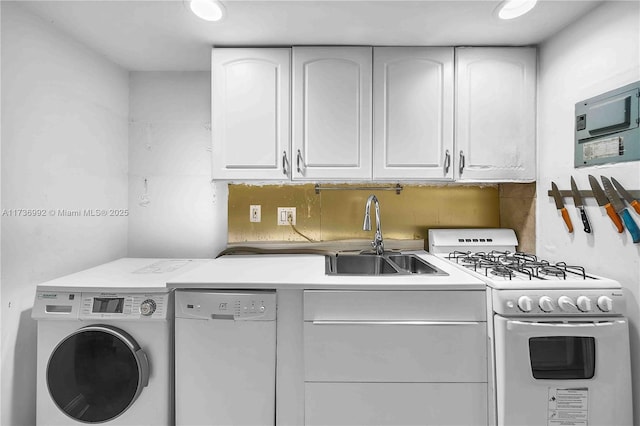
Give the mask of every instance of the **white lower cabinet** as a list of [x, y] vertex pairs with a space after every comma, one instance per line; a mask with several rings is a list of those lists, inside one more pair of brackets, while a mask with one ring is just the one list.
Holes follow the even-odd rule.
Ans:
[[433, 425], [487, 425], [487, 338], [484, 291], [304, 291], [304, 325], [303, 329], [305, 400], [305, 425], [391, 425], [410, 424]]
[[305, 425], [323, 426], [338, 425], [378, 426], [387, 425], [391, 426], [408, 425], [470, 426], [487, 424], [487, 383], [305, 383]]

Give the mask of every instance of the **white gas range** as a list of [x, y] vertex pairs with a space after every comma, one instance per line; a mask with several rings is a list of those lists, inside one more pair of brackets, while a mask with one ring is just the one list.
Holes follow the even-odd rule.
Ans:
[[429, 231], [429, 251], [467, 271], [487, 283], [488, 336], [491, 342], [490, 373], [493, 400], [490, 404], [491, 420], [499, 425], [537, 425], [558, 426], [564, 424], [580, 426], [633, 424], [631, 396], [629, 334], [625, 311], [625, 296], [619, 282], [589, 273], [583, 266], [547, 261], [531, 254], [516, 252], [517, 239], [512, 229], [441, 229]]

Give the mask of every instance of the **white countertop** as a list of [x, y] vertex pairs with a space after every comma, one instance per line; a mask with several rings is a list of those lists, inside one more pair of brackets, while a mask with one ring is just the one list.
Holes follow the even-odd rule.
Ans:
[[169, 291], [166, 285], [167, 281], [206, 263], [207, 259], [170, 259], [148, 258], [122, 258], [117, 260], [66, 276], [42, 283], [37, 286], [37, 291], [52, 291], [101, 292], [105, 291], [116, 292], [165, 292]]
[[277, 254], [245, 255], [231, 255], [208, 261], [197, 268], [168, 280], [167, 286], [171, 288], [269, 289], [333, 289], [356, 290], [422, 290], [426, 289], [441, 290], [484, 290], [486, 285], [483, 281], [424, 251], [414, 251], [417, 255], [448, 274], [444, 276], [414, 274], [410, 275], [401, 275], [397, 274], [377, 276], [325, 275], [325, 257], [321, 255]]

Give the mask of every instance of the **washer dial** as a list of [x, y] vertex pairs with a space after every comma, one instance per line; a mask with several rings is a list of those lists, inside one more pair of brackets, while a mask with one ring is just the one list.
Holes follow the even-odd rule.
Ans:
[[156, 302], [152, 299], [145, 299], [140, 305], [140, 311], [141, 315], [146, 316], [151, 316], [156, 310]]

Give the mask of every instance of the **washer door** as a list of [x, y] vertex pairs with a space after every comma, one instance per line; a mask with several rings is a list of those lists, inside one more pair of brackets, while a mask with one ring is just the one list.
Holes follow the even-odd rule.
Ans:
[[121, 329], [105, 325], [92, 325], [80, 329], [60, 342], [51, 355], [47, 368], [47, 385], [51, 396], [56, 405], [66, 414], [75, 420], [87, 423], [99, 423], [108, 421], [117, 417], [126, 411], [134, 402], [148, 383], [149, 375], [149, 366], [146, 354], [132, 337]]

